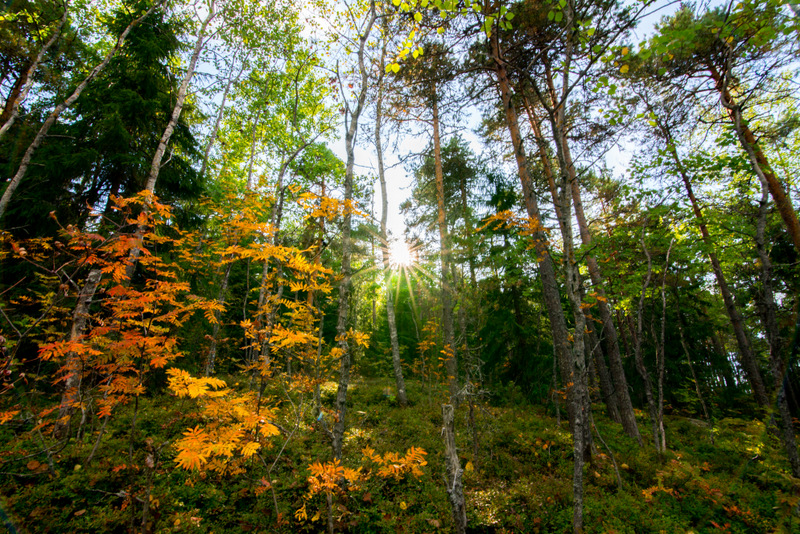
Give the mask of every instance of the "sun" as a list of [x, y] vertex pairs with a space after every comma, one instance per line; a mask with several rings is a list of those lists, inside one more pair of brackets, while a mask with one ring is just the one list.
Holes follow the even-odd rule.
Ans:
[[405, 241], [395, 240], [390, 243], [389, 249], [390, 261], [392, 265], [399, 267], [409, 267], [413, 262], [413, 257], [408, 245]]

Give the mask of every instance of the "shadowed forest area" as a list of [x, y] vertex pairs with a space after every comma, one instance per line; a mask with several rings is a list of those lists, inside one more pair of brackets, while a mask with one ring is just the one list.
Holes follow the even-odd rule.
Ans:
[[796, 211], [800, 170], [799, 7], [782, 0], [680, 3], [649, 0], [371, 0], [295, 2], [280, 0], [8, 0], [0, 9], [0, 369], [0, 519], [9, 533], [169, 532], [788, 533], [800, 531], [800, 364], [800, 226]]

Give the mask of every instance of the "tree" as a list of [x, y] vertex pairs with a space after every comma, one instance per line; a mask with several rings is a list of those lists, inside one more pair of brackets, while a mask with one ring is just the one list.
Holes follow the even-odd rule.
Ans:
[[14, 192], [24, 177], [31, 162], [34, 152], [42, 143], [47, 133], [65, 110], [72, 106], [93, 79], [99, 75], [122, 46], [131, 30], [160, 6], [162, 2], [157, 2], [145, 10], [139, 9], [141, 15], [131, 20], [120, 32], [115, 44], [105, 56], [79, 84], [68, 98], [56, 106], [42, 125], [20, 161], [19, 166], [14, 176], [10, 179], [0, 200], [0, 220], [4, 216]]

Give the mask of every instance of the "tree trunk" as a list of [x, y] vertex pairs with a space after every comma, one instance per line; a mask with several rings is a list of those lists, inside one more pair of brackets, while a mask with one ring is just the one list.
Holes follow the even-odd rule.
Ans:
[[[74, 408], [80, 401], [80, 389], [83, 371], [83, 361], [82, 356], [73, 352], [67, 354], [65, 367], [67, 375], [65, 383], [65, 388], [60, 404], [59, 415], [54, 428], [54, 436], [59, 439], [65, 438], [69, 427], [69, 420]], [[94, 269], [88, 274], [86, 282], [78, 295], [78, 300], [73, 315], [73, 320], [70, 335], [70, 342], [78, 342], [86, 331], [91, 303], [102, 275], [101, 269]]]
[[741, 363], [753, 391], [754, 396], [759, 406], [763, 408], [769, 405], [768, 397], [759, 368], [744, 329], [743, 321], [726, 281], [721, 265], [714, 250], [714, 245], [707, 227], [698, 201], [694, 194], [690, 179], [677, 152], [671, 133], [667, 126], [654, 114], [656, 122], [666, 141], [668, 151], [682, 180], [689, 199], [711, 262], [713, 271], [718, 284], [726, 312], [730, 320], [737, 342]]
[[[573, 371], [574, 393], [569, 401], [571, 405], [574, 419], [573, 430], [573, 533], [578, 534], [583, 533], [583, 499], [584, 495], [583, 472], [584, 463], [591, 458], [591, 434], [589, 418], [591, 408], [588, 390], [584, 346], [586, 323], [581, 296], [581, 279], [575, 251], [571, 218], [572, 193], [574, 182], [567, 160], [566, 136], [563, 130], [565, 126], [565, 110], [567, 103], [567, 89], [569, 85], [570, 62], [572, 55], [572, 41], [567, 33], [565, 56], [565, 63], [563, 67], [562, 94], [559, 104], [548, 110], [559, 166], [561, 217], [562, 237], [565, 255], [566, 284], [568, 297], [572, 310], [575, 326], [573, 337], [573, 351], [571, 364]], [[565, 13], [568, 21], [566, 27], [571, 26], [574, 15], [571, 2], [566, 4]], [[557, 102], [553, 91], [553, 105]]]
[[791, 202], [785, 191], [783, 186], [772, 171], [766, 156], [758, 145], [757, 140], [747, 124], [743, 119], [740, 107], [731, 96], [727, 86], [727, 72], [725, 81], [713, 65], [709, 65], [709, 71], [719, 94], [722, 103], [728, 112], [729, 117], [734, 126], [739, 142], [750, 160], [753, 169], [757, 176], [766, 184], [779, 212], [796, 250], [800, 254], [800, 223]]
[[458, 368], [453, 319], [452, 278], [450, 271], [450, 240], [446, 222], [445, 213], [444, 182], [441, 153], [438, 106], [435, 87], [433, 87], [434, 96], [432, 109], [433, 117], [434, 162], [436, 182], [438, 213], [437, 219], [440, 241], [441, 281], [442, 321], [446, 371], [448, 375], [448, 384], [451, 403], [457, 406], [459, 402], [458, 397]]
[[777, 404], [783, 432], [782, 438], [794, 477], [800, 478], [800, 458], [794, 433], [792, 417], [787, 399], [785, 385], [787, 381], [780, 353], [780, 344], [779, 329], [777, 319], [777, 308], [772, 287], [773, 273], [771, 260], [766, 249], [765, 231], [768, 207], [768, 199], [769, 191], [767, 182], [762, 179], [762, 194], [757, 225], [756, 242], [758, 254], [761, 261], [762, 303], [765, 330], [770, 350], [770, 361], [777, 394]]
[[204, 177], [207, 169], [210, 153], [217, 139], [219, 129], [224, 113], [226, 103], [231, 87], [236, 80], [237, 83], [245, 67], [245, 59], [240, 70], [238, 75], [234, 78], [232, 69], [229, 74], [227, 80], [213, 128], [205, 147], [201, 167], [199, 173], [200, 177]]
[[[220, 328], [221, 314], [220, 310], [215, 310], [213, 314], [215, 319], [212, 329], [212, 337], [206, 364], [205, 373], [206, 377], [211, 376], [215, 370], [215, 364], [217, 352], [217, 340]], [[224, 306], [226, 299], [226, 294], [231, 271], [233, 264], [233, 258], [228, 258], [228, 260], [221, 283], [217, 298], [217, 302], [220, 306]]]
[[587, 321], [588, 338], [591, 357], [593, 358], [599, 381], [603, 400], [608, 410], [608, 414], [609, 418], [616, 422], [621, 422], [622, 418], [617, 401], [617, 397], [605, 359], [603, 352], [600, 348], [600, 341], [597, 336], [593, 317], [587, 314], [586, 323]]
[[666, 296], [665, 289], [667, 272], [669, 268], [669, 258], [674, 242], [674, 237], [670, 243], [666, 256], [664, 270], [662, 276], [661, 295], [662, 299], [662, 313], [660, 327], [660, 335], [657, 344], [657, 367], [658, 371], [657, 378], [657, 390], [658, 400], [657, 407], [658, 427], [660, 438], [660, 451], [666, 451], [666, 439], [664, 423], [664, 394], [663, 389], [665, 374], [665, 338], [666, 316]]
[[642, 353], [642, 346], [643, 333], [642, 328], [644, 303], [647, 289], [651, 280], [652, 274], [652, 262], [651, 257], [644, 240], [644, 227], [642, 233], [641, 244], [647, 258], [647, 272], [640, 297], [637, 309], [637, 315], [636, 334], [634, 342], [635, 363], [638, 371], [644, 383], [645, 392], [651, 423], [654, 447], [660, 452], [660, 443], [658, 437], [657, 412], [653, 392], [652, 382], [648, 371], [645, 365]]
[[504, 61], [500, 58], [499, 45], [496, 34], [492, 34], [491, 40], [494, 69], [504, 108], [506, 121], [512, 141], [518, 172], [523, 190], [524, 200], [528, 215], [537, 230], [532, 237], [534, 245], [538, 255], [539, 271], [542, 283], [544, 300], [551, 326], [551, 332], [561, 380], [564, 385], [572, 383], [570, 345], [552, 258], [549, 253], [547, 238], [541, 223], [541, 218], [531, 178], [528, 172], [526, 159], [515, 108], [511, 98], [511, 92]]
[[207, 27], [217, 14], [215, 10], [215, 0], [210, 0], [208, 7], [208, 13], [202, 24], [198, 34], [188, 67], [178, 91], [170, 120], [161, 137], [152, 162], [145, 188], [148, 192], [154, 192], [157, 179], [159, 174], [166, 149], [182, 112], [189, 85], [193, 77], [200, 53], [205, 43]]
[[[604, 288], [604, 280], [594, 256], [586, 255], [587, 265], [594, 290], [598, 296], [598, 307], [603, 327], [600, 337], [604, 351], [608, 357], [613, 385], [613, 401], [619, 414], [619, 419], [626, 433], [641, 445], [642, 442], [629, 393], [627, 379], [623, 367], [617, 332], [612, 316], [612, 311], [608, 303]], [[592, 242], [583, 208], [578, 178], [566, 138], [561, 133], [563, 154], [570, 181], [574, 208], [580, 234], [583, 245], [588, 247]], [[529, 117], [537, 139], [541, 139], [540, 156], [545, 164], [546, 174], [552, 189], [555, 193], [555, 183], [545, 148], [538, 119], [530, 106]], [[562, 220], [560, 203], [554, 201], [557, 216]], [[551, 78], [549, 78], [551, 94], [555, 93]], [[614, 409], [609, 405], [610, 412], [614, 414]], [[560, 129], [562, 125], [556, 125]]]
[[445, 446], [446, 488], [451, 506], [454, 523], [454, 532], [461, 534], [466, 532], [467, 521], [462, 479], [463, 471], [461, 467], [455, 440], [454, 423], [454, 407], [448, 404], [442, 405], [443, 425], [442, 434]]
[[705, 419], [711, 428], [712, 423], [706, 402], [702, 393], [697, 375], [695, 371], [687, 342], [685, 338], [680, 307], [678, 305], [678, 327], [681, 345], [683, 349], [695, 386], [695, 391], [701, 406], [703, 413]]
[[[200, 28], [188, 67], [178, 91], [175, 104], [169, 121], [161, 137], [153, 158], [144, 190], [152, 195], [154, 192], [165, 152], [183, 109], [187, 91], [195, 70], [198, 59], [204, 43], [207, 26], [216, 15], [215, 8], [215, 0], [209, 0], [209, 11]], [[136, 246], [131, 249], [126, 270], [127, 279], [132, 280], [141, 250]], [[142, 241], [145, 229], [140, 226], [135, 233], [138, 243]], [[149, 211], [149, 198], [142, 207], [145, 212]]]
[[378, 174], [381, 190], [381, 252], [384, 271], [384, 282], [386, 286], [386, 307], [392, 354], [392, 360], [397, 392], [397, 400], [402, 407], [408, 405], [400, 355], [393, 296], [391, 288], [391, 277], [388, 236], [387, 229], [388, 207], [388, 197], [384, 166], [381, 136], [382, 117], [384, 66], [386, 50], [386, 41], [384, 40], [379, 68], [378, 89], [376, 108], [375, 140], [378, 168]]
[[[349, 299], [351, 280], [351, 214], [349, 208], [344, 215], [342, 234], [342, 263], [341, 268], [342, 280], [339, 286], [338, 304], [337, 333], [340, 354], [340, 374], [335, 404], [337, 417], [332, 430], [332, 445], [334, 458], [341, 459], [343, 442], [346, 425], [347, 392], [350, 380], [351, 355], [347, 335], [347, 327], [349, 311]], [[344, 100], [346, 129], [345, 142], [346, 151], [345, 186], [344, 202], [353, 203], [354, 151], [359, 118], [364, 106], [369, 86], [364, 56], [367, 40], [376, 19], [376, 10], [374, 0], [370, 4], [368, 19], [364, 31], [359, 37], [358, 59], [360, 78], [360, 90], [355, 108], [351, 109], [342, 87], [342, 96]]]

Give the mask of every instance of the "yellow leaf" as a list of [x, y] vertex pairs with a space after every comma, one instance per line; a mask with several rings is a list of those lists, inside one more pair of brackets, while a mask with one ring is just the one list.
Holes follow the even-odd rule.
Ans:
[[400, 503], [400, 507], [402, 510], [406, 510], [408, 506], [407, 505], [404, 501]]
[[468, 461], [465, 467], [465, 471], [470, 472], [474, 471], [474, 467], [472, 462], [470, 461]]
[[296, 519], [299, 521], [307, 520], [308, 516], [307, 517], [306, 506], [304, 503], [304, 506], [296, 511], [295, 514]]
[[256, 451], [260, 448], [260, 444], [257, 442], [250, 442], [242, 448], [241, 453], [246, 458], [251, 456], [256, 453]]
[[623, 74], [627, 73], [629, 71], [629, 67], [626, 63], [626, 65], [622, 65], [620, 68], [620, 72]]
[[627, 47], [623, 47], [621, 51], [621, 52], [623, 56], [628, 54], [629, 52], [629, 48]]

